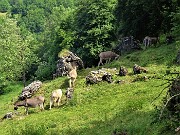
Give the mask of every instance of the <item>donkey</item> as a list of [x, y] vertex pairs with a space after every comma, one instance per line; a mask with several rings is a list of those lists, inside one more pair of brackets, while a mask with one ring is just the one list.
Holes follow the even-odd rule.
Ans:
[[77, 66], [75, 61], [71, 62], [68, 62], [64, 61], [64, 63], [68, 73], [66, 74], [68, 74], [69, 82], [69, 86], [70, 88], [74, 87], [76, 78], [77, 78]]
[[62, 90], [60, 89], [56, 89], [58, 90], [54, 90], [51, 95], [50, 100], [50, 108], [48, 109], [51, 109], [52, 105], [56, 103], [57, 103], [58, 107], [59, 105], [61, 100], [62, 94]]
[[66, 91], [65, 96], [66, 94], [66, 100], [67, 102], [69, 98], [70, 100], [73, 96], [74, 90], [73, 88], [67, 88]]
[[16, 101], [14, 104], [14, 110], [15, 110], [19, 109], [17, 108], [23, 106], [25, 107], [26, 115], [28, 115], [28, 109], [29, 107], [34, 108], [36, 108], [38, 105], [40, 107], [41, 111], [44, 110], [44, 106], [45, 98], [42, 96], [35, 96], [37, 97], [33, 97], [28, 99], [26, 98], [25, 100], [21, 101]]
[[156, 45], [159, 41], [159, 38], [157, 37], [152, 37], [146, 36], [143, 41], [144, 46], [145, 44], [145, 48], [146, 48], [152, 45], [152, 44]]
[[108, 61], [109, 63], [111, 59], [115, 59], [119, 58], [119, 55], [111, 51], [107, 51], [105, 52], [101, 52], [99, 55], [100, 60], [98, 64], [98, 68], [99, 67], [101, 63], [103, 66], [103, 62], [101, 61], [106, 60], [106, 64]]

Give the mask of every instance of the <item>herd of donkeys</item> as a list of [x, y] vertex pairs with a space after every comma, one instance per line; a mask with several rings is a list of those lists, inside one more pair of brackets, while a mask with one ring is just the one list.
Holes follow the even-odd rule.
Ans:
[[[35, 108], [39, 106], [41, 110], [44, 110], [44, 107], [45, 97], [40, 95], [41, 96], [33, 96], [38, 90], [41, 87], [42, 83], [41, 81], [34, 81], [23, 89], [21, 93], [18, 97], [18, 99], [14, 104], [14, 112], [9, 112], [4, 115], [2, 119], [12, 119], [17, 112], [18, 107], [25, 107], [25, 112], [27, 116], [28, 114], [28, 108]], [[116, 71], [116, 68], [112, 69], [103, 68], [96, 71], [91, 71], [86, 77], [86, 84], [93, 84], [97, 83], [101, 81], [106, 81], [110, 83], [112, 82], [112, 77], [111, 73], [113, 70]], [[74, 90], [74, 82], [77, 76], [77, 73], [75, 69], [76, 75], [75, 79], [71, 76], [70, 71], [74, 69], [73, 67], [68, 67], [70, 65], [67, 65], [67, 67], [69, 82], [69, 87], [67, 88], [65, 93], [66, 97], [66, 101], [70, 100], [72, 98]], [[51, 109], [57, 102], [57, 106], [61, 105], [60, 104], [63, 93], [61, 89], [57, 89], [51, 92], [50, 101], [49, 109]], [[139, 74], [142, 72], [147, 72], [147, 69], [136, 64], [133, 66], [133, 70], [134, 74]], [[125, 67], [121, 66], [119, 70], [119, 75], [122, 76], [126, 76], [128, 72], [128, 71]], [[68, 68], [71, 68], [71, 70], [69, 69], [68, 71]]]

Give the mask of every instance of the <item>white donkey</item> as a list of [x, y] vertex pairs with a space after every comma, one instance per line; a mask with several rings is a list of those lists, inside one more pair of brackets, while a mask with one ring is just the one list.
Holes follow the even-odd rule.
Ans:
[[60, 89], [58, 89], [53, 91], [52, 92], [50, 99], [50, 108], [48, 109], [51, 109], [52, 105], [54, 105], [56, 102], [59, 107], [62, 96], [62, 90]]

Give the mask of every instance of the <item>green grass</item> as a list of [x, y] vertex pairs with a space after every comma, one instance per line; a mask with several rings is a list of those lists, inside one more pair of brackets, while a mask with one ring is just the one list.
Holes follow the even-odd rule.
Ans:
[[[178, 49], [180, 49], [180, 45], [172, 44], [170, 45], [162, 45], [157, 48], [150, 48], [146, 50], [134, 52], [134, 53], [122, 56], [116, 61], [114, 61], [110, 64], [104, 66], [107, 67], [115, 67], [119, 70], [120, 65], [128, 68], [129, 73], [126, 77], [114, 76], [113, 80], [124, 80], [125, 82], [121, 84], [101, 82], [98, 84], [87, 86], [85, 84], [85, 78], [89, 71], [97, 69], [96, 68], [90, 69], [84, 69], [78, 72], [78, 77], [75, 86], [74, 98], [66, 105], [64, 94], [60, 107], [55, 107], [51, 110], [48, 110], [49, 106], [49, 98], [52, 90], [59, 88], [61, 88], [64, 92], [68, 85], [68, 81], [66, 77], [61, 77], [51, 81], [42, 82], [44, 83], [38, 94], [42, 94], [46, 97], [45, 110], [40, 112], [38, 108], [34, 109], [29, 109], [29, 116], [24, 116], [24, 108], [19, 109], [20, 114], [13, 119], [0, 122], [0, 134], [5, 135], [50, 135], [48, 134], [57, 135], [108, 135], [112, 134], [113, 130], [124, 131], [131, 135], [163, 135], [171, 135], [175, 133], [172, 131], [168, 131], [162, 132], [162, 130], [167, 125], [165, 120], [154, 124], [153, 122], [157, 116], [157, 113], [154, 106], [162, 104], [162, 98], [166, 95], [167, 88], [159, 98], [152, 103], [152, 102], [166, 85], [161, 85], [166, 82], [163, 78], [167, 70], [176, 71], [180, 71], [180, 67], [173, 62], [176, 56]], [[13, 110], [12, 99], [17, 97], [23, 86], [13, 84], [15, 85], [11, 85], [12, 92], [0, 96], [0, 115], [2, 118], [4, 114]], [[135, 63], [145, 67], [148, 69], [148, 74], [132, 75], [132, 67]], [[143, 76], [147, 76], [149, 78], [146, 82], [142, 80]]]

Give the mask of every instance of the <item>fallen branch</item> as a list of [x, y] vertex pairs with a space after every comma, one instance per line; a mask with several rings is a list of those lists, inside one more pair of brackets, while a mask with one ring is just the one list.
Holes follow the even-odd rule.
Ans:
[[163, 108], [159, 117], [159, 121], [160, 120], [164, 111], [164, 110], [169, 102], [169, 101], [175, 97], [179, 96], [180, 94], [180, 93], [175, 95], [171, 97], [170, 97], [164, 106], [164, 108]]
[[159, 94], [155, 99], [154, 97], [154, 100], [150, 103], [152, 104], [162, 93], [166, 88], [169, 88], [171, 84], [170, 84], [164, 88]]

